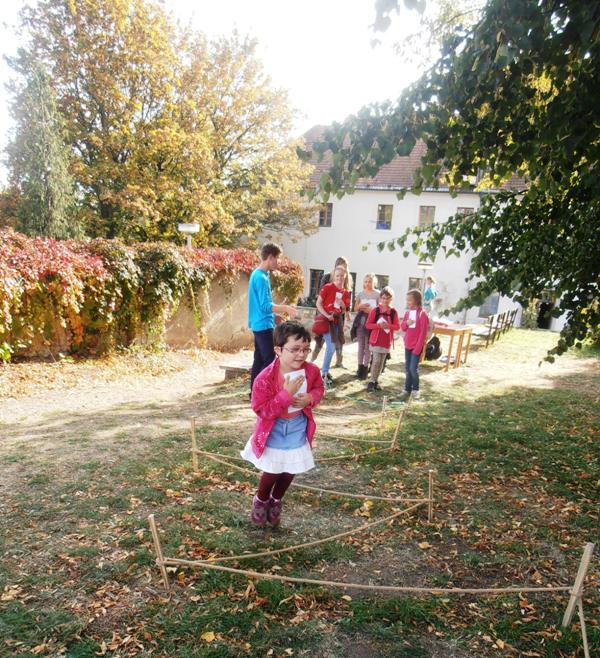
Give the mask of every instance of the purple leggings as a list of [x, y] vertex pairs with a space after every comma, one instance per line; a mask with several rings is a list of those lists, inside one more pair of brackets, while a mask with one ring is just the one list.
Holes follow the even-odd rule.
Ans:
[[290, 485], [295, 475], [287, 473], [273, 474], [264, 472], [261, 477], [257, 493], [258, 498], [262, 501], [267, 501], [271, 496], [276, 499], [281, 499]]

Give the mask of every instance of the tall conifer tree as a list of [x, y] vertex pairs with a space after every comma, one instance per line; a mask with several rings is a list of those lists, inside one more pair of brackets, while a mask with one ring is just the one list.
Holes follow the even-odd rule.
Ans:
[[78, 237], [79, 229], [75, 221], [73, 210], [73, 182], [69, 172], [69, 152], [63, 138], [63, 123], [59, 114], [48, 74], [42, 66], [34, 63], [30, 67], [25, 86], [16, 97], [12, 109], [16, 124], [15, 138], [9, 148], [9, 159], [13, 182], [20, 191], [17, 205], [18, 229], [30, 235], [58, 238]]

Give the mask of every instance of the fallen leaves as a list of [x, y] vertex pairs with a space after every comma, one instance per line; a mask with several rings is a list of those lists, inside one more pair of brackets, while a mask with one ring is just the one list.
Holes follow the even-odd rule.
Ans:
[[6, 585], [0, 597], [0, 601], [4, 602], [13, 601], [19, 598], [22, 594], [22, 589], [20, 585]]

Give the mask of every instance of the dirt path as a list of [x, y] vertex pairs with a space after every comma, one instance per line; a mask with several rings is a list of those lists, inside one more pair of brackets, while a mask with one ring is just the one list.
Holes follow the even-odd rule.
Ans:
[[[19, 451], [29, 457], [74, 462], [97, 458], [111, 444], [143, 445], [149, 437], [186, 429], [189, 416], [198, 415], [215, 424], [251, 423], [253, 415], [246, 398], [242, 381], [235, 384], [240, 394], [226, 399], [219, 395], [219, 385], [224, 376], [221, 366], [227, 364], [250, 364], [252, 356], [249, 350], [228, 354], [194, 350], [156, 354], [126, 354], [101, 361], [15, 364], [0, 370], [0, 457]], [[519, 339], [525, 349], [517, 353], [509, 340], [500, 341], [490, 349], [480, 349], [471, 354], [467, 365], [444, 373], [439, 364], [422, 367], [422, 388], [425, 395], [454, 397], [460, 389], [461, 395], [472, 400], [499, 394], [518, 386], [545, 388], [578, 384], [580, 375], [598, 364], [572, 355], [563, 356], [554, 364], [538, 364], [555, 337], [548, 333], [521, 332]], [[347, 370], [332, 370], [338, 382], [335, 395], [358, 395], [366, 398], [363, 384], [352, 375], [356, 367], [356, 344], [345, 348]], [[391, 364], [381, 380], [389, 396], [399, 395], [403, 380], [403, 366], [400, 362], [400, 350], [396, 350]], [[321, 428], [335, 430], [336, 414], [326, 413], [322, 419]], [[374, 397], [372, 403], [380, 403], [380, 398]], [[506, 360], [501, 359], [506, 349]]]
[[0, 484], [0, 492], [10, 490], [18, 481], [30, 476], [33, 464], [52, 463], [72, 472], [77, 465], [94, 459], [111, 464], [133, 449], [144, 449], [150, 438], [187, 427], [188, 417], [200, 411], [205, 394], [225, 377], [221, 365], [252, 362], [249, 351], [227, 354], [202, 351], [127, 355], [99, 361], [13, 364], [0, 373], [0, 458], [8, 460]]
[[[121, 405], [170, 403], [194, 395], [205, 388], [223, 380], [224, 372], [221, 366], [229, 364], [248, 364], [252, 358], [250, 351], [244, 350], [236, 353], [227, 354], [208, 351], [168, 352], [158, 355], [146, 355], [115, 357], [102, 361], [82, 363], [24, 363], [10, 366], [15, 372], [0, 377], [0, 424], [18, 424], [24, 427], [36, 425], [41, 417], [51, 414], [88, 413], [103, 412]], [[23, 378], [29, 378], [29, 386], [25, 388], [19, 385]]]

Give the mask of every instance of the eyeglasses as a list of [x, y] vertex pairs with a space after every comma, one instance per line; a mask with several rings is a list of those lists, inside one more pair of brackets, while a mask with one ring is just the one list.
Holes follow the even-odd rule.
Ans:
[[311, 352], [311, 348], [310, 347], [304, 348], [293, 348], [283, 347], [284, 350], [286, 350], [292, 354], [296, 355], [300, 354], [307, 355]]

